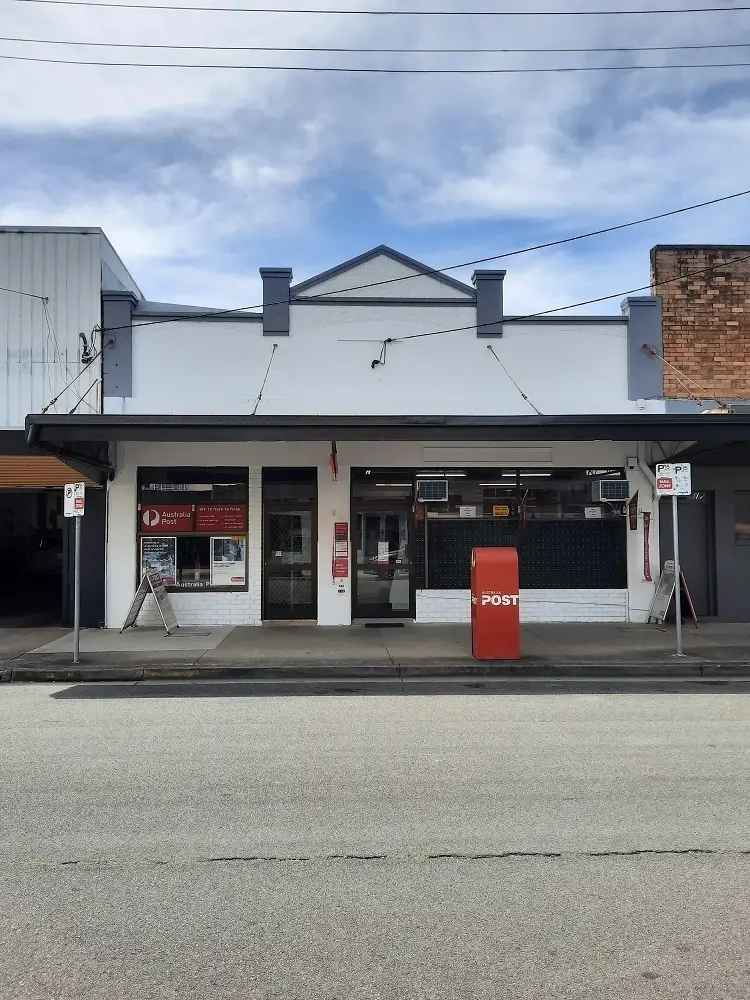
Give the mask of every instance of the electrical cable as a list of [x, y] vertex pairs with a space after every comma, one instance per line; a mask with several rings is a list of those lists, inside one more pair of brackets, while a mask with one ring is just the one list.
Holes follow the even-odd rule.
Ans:
[[520, 9], [500, 10], [431, 10], [405, 9], [401, 10], [361, 9], [318, 9], [300, 8], [234, 7], [133, 3], [116, 3], [105, 0], [13, 0], [13, 2], [65, 6], [162, 11], [222, 13], [249, 13], [305, 15], [408, 16], [456, 16], [519, 17], [653, 15], [701, 13], [728, 13], [750, 10], [750, 6], [730, 6], [672, 7], [643, 9], [589, 10], [524, 10]]
[[690, 69], [727, 69], [750, 68], [750, 62], [642, 64], [604, 65], [597, 66], [506, 68], [434, 68], [346, 67], [289, 65], [206, 63], [168, 63], [90, 60], [72, 60], [54, 58], [0, 54], [1, 60], [41, 64], [119, 68], [265, 71], [370, 75], [480, 75], [512, 75], [555, 74], [633, 71], [656, 71]]
[[[536, 244], [439, 268], [428, 268], [419, 272], [335, 289], [308, 297], [303, 301], [313, 301], [350, 292], [385, 286], [420, 277], [438, 276], [451, 271], [564, 245], [636, 226], [749, 195], [750, 188], [741, 191], [642, 218], [555, 240]], [[225, 309], [218, 309], [200, 313], [193, 313], [184, 317], [168, 317], [137, 323], [138, 328], [148, 326], [222, 316], [227, 316], [271, 305], [289, 305], [289, 298], [270, 303], [259, 303]], [[107, 327], [108, 332], [131, 329], [129, 325]], [[382, 343], [382, 339], [375, 342]]]
[[[697, 275], [713, 272], [724, 267], [750, 260], [750, 253], [741, 257], [731, 259], [707, 267], [686, 272], [683, 274], [646, 285], [601, 296], [558, 307], [551, 308], [520, 316], [504, 317], [502, 321], [504, 325], [517, 322], [522, 322], [571, 309], [594, 304], [630, 295], [675, 282], [685, 280]], [[439, 335], [477, 330], [489, 326], [496, 326], [497, 320], [481, 324], [472, 324], [465, 326], [405, 335], [389, 338], [388, 343], [397, 343]]]
[[41, 414], [46, 414], [48, 411], [60, 398], [103, 353], [105, 346], [110, 346], [110, 344], [104, 345], [104, 343], [97, 353], [81, 369], [55, 397], [48, 402], [46, 406], [42, 409]]
[[262, 398], [265, 387], [268, 380], [271, 368], [278, 345], [277, 343], [274, 343], [262, 383], [252, 411], [251, 415], [255, 416]]
[[489, 351], [501, 367], [508, 378], [517, 390], [521, 396], [534, 411], [539, 416], [543, 416], [542, 411], [538, 408], [524, 391], [510, 372], [507, 367], [496, 352], [492, 345], [486, 345]]
[[[438, 274], [479, 263], [484, 263], [540, 249], [547, 248], [614, 231], [747, 195], [750, 190], [745, 190], [657, 215], [558, 240], [532, 246], [439, 269], [429, 269], [418, 274], [408, 275], [338, 289], [312, 297], [311, 300], [345, 292], [380, 286], [408, 279]], [[168, 323], [191, 321], [223, 315], [231, 315], [257, 308], [262, 308], [264, 303], [193, 314], [182, 317], [168, 317], [135, 324], [137, 328]], [[668, 282], [660, 282], [629, 291], [616, 293], [606, 296], [525, 316], [504, 318], [503, 323], [515, 322], [598, 302], [645, 290]], [[102, 341], [102, 347], [71, 381], [41, 412], [46, 413], [62, 394], [103, 352], [106, 345]], [[424, 334], [411, 335], [401, 338], [388, 338], [388, 342], [463, 330], [475, 330], [484, 325], [496, 325], [492, 323], [483, 324]], [[750, 258], [748, 256], [689, 273], [667, 281], [679, 280], [683, 277], [705, 272]], [[106, 328], [106, 333], [132, 329], [128, 324]], [[288, 299], [264, 305], [288, 305]]]
[[96, 410], [85, 398], [94, 386], [98, 384], [100, 380], [97, 377], [77, 400], [73, 406], [68, 412], [69, 415], [74, 414], [81, 402], [85, 402], [95, 413]]
[[[658, 358], [665, 365], [675, 373], [675, 376], [682, 386], [695, 402], [702, 404], [704, 399], [713, 399], [721, 408], [726, 408], [727, 404], [726, 402], [713, 395], [691, 377], [665, 358], [651, 345], [644, 344], [642, 349], [650, 356]], [[693, 384], [696, 388], [702, 392], [702, 398], [695, 395], [690, 389], [684, 380]]]
[[11, 288], [0, 287], [0, 292], [4, 292], [37, 299], [42, 301], [46, 301], [48, 297]]
[[0, 41], [17, 43], [83, 47], [192, 51], [241, 51], [287, 53], [400, 54], [569, 54], [620, 53], [686, 51], [750, 48], [750, 42], [694, 44], [679, 44], [656, 46], [624, 46], [573, 48], [546, 47], [532, 48], [407, 48], [351, 47], [278, 46], [206, 45], [110, 42], [62, 39], [47, 39], [12, 36], [0, 36]]

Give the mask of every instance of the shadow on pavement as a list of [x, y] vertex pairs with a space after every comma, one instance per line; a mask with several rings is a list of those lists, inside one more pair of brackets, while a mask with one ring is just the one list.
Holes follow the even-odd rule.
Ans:
[[324, 680], [279, 682], [229, 681], [155, 681], [122, 683], [112, 682], [76, 683], [50, 695], [57, 700], [95, 700], [169, 698], [248, 698], [333, 696], [449, 696], [482, 695], [486, 696], [620, 694], [750, 694], [750, 680], [692, 678], [688, 679], [663, 678], [645, 679], [563, 679], [493, 680], [465, 678], [451, 681], [442, 679], [415, 681], [411, 680], [359, 681]]

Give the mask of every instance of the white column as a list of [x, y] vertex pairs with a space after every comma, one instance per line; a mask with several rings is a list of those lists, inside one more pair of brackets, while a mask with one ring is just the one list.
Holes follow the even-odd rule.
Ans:
[[[629, 516], [625, 516], [627, 543], [627, 573], [629, 597], [629, 618], [631, 622], [645, 622], [660, 569], [659, 549], [658, 501], [653, 497], [651, 483], [639, 469], [627, 471], [632, 493], [638, 489], [638, 513], [637, 531], [630, 530]], [[650, 513], [649, 551], [652, 582], [644, 580], [644, 523], [643, 512]]]
[[135, 592], [136, 584], [137, 464], [132, 460], [128, 443], [119, 443], [117, 450], [117, 465], [115, 478], [107, 486], [106, 580], [105, 595], [105, 620], [107, 628], [118, 628], [122, 625]]
[[325, 626], [351, 625], [351, 576], [344, 579], [334, 580], [332, 576], [332, 560], [335, 522], [345, 521], [349, 525], [350, 543], [350, 573], [351, 569], [350, 479], [350, 467], [339, 465], [336, 481], [327, 462], [318, 466], [318, 624]]

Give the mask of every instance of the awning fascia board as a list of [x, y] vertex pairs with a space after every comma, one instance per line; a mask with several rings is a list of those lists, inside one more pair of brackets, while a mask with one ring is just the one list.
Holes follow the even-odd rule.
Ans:
[[27, 416], [27, 439], [39, 444], [63, 447], [76, 442], [150, 441], [212, 442], [227, 441], [417, 441], [465, 442], [476, 441], [659, 441], [717, 443], [750, 439], [750, 414], [652, 414], [488, 417], [484, 416], [354, 416], [144, 415], [45, 415]]

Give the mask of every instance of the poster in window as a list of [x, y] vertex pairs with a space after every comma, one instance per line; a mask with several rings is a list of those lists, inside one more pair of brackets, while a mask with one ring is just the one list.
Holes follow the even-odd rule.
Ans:
[[174, 586], [176, 582], [176, 537], [168, 537], [150, 536], [141, 538], [141, 573], [154, 572], [160, 575], [165, 586]]
[[211, 586], [244, 586], [246, 582], [246, 538], [242, 536], [216, 536], [211, 538]]
[[224, 532], [228, 534], [247, 531], [248, 509], [246, 504], [234, 503], [197, 504], [195, 516], [195, 530], [199, 532]]

